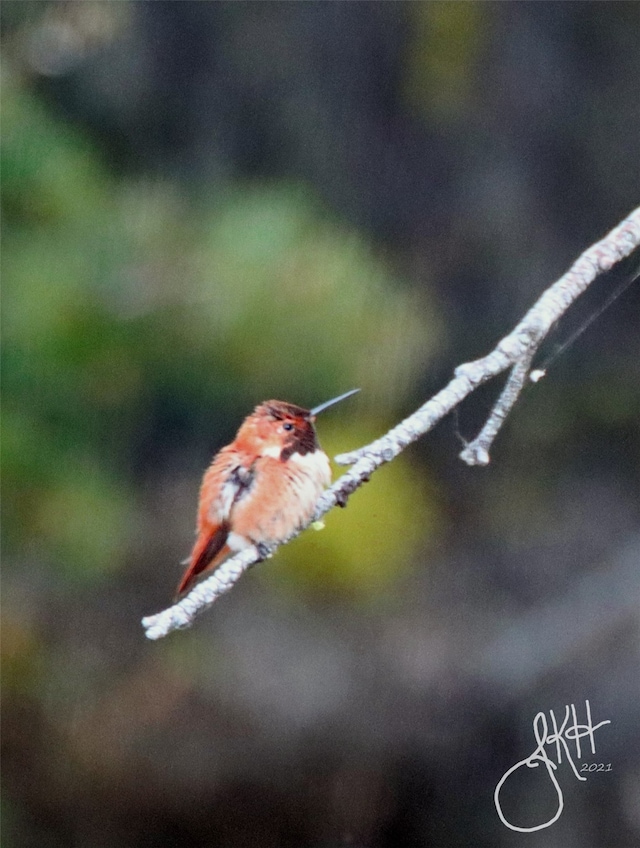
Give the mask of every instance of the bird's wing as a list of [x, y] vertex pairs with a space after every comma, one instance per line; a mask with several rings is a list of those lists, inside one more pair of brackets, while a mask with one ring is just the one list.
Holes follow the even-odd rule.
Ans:
[[220, 489], [218, 499], [210, 504], [208, 512], [209, 521], [227, 520], [231, 515], [232, 510], [235, 506], [251, 489], [255, 480], [255, 460], [252, 464], [233, 463], [226, 473], [226, 481]]
[[[181, 595], [189, 589], [199, 575], [218, 564], [230, 554], [231, 550], [227, 544], [230, 528], [229, 518], [232, 508], [252, 487], [255, 475], [254, 465], [243, 464], [243, 458], [221, 452], [205, 475], [201, 492], [201, 502], [198, 520], [198, 536], [190, 557], [188, 566], [177, 589], [177, 596]], [[221, 478], [226, 479], [222, 486], [218, 485]], [[215, 490], [216, 496], [210, 496]]]

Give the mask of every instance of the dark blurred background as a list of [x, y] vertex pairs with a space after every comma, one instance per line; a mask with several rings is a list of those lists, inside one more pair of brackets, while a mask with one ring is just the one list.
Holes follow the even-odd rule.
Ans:
[[[310, 406], [356, 385], [362, 393], [322, 418], [319, 437], [330, 456], [376, 437], [443, 386], [457, 364], [485, 354], [575, 257], [637, 206], [640, 183], [640, 5], [636, 3], [122, 2], [6, 2], [2, 3], [3, 415], [3, 829], [6, 848], [118, 848], [126, 846], [496, 846], [624, 848], [640, 844], [639, 639], [640, 291], [632, 285], [521, 399], [495, 445], [488, 469], [463, 466], [455, 421], [447, 419], [355, 494], [348, 505], [250, 573], [191, 629], [153, 644], [145, 639], [139, 619], [168, 605], [193, 538], [197, 492], [203, 469], [256, 403], [272, 396]], [[595, 721], [610, 720], [578, 763], [611, 762], [611, 770], [578, 783], [565, 760], [557, 769], [566, 807], [555, 825], [533, 834], [515, 833], [499, 821], [492, 795], [506, 769], [534, 751], [533, 716], [574, 703], [582, 722], [587, 698]], [[513, 781], [503, 800], [514, 823], [529, 827], [549, 819], [557, 806], [545, 769]], [[637, 269], [637, 255], [602, 277], [563, 320], [545, 348], [549, 354]], [[458, 427], [463, 437], [474, 437], [501, 386], [492, 383], [460, 407]]]

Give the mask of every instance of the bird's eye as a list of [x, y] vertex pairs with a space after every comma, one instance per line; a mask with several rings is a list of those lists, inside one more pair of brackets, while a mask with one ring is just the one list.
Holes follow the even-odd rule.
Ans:
[[289, 422], [285, 422], [282, 426], [283, 430], [288, 431], [289, 431], [293, 430], [294, 426], [293, 424]]

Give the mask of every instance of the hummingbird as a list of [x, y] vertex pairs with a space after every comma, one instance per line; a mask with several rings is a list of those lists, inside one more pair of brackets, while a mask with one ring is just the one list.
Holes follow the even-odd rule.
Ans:
[[321, 493], [331, 482], [330, 460], [320, 447], [314, 425], [317, 414], [354, 394], [360, 389], [354, 389], [309, 410], [293, 404], [276, 400], [265, 401], [245, 418], [233, 442], [219, 450], [204, 475], [200, 491], [195, 543], [187, 562], [188, 566], [177, 588], [177, 597], [186, 593], [203, 574], [216, 569], [225, 559], [250, 546], [267, 546], [284, 540], [309, 522]]

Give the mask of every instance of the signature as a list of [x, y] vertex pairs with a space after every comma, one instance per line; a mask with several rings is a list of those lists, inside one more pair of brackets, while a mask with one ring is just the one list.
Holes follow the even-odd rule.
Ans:
[[[552, 729], [551, 733], [544, 711], [537, 713], [533, 722], [533, 730], [537, 744], [536, 749], [526, 758], [518, 762], [505, 773], [497, 785], [494, 794], [495, 807], [501, 820], [506, 827], [518, 832], [531, 832], [543, 829], [555, 823], [561, 815], [564, 805], [563, 795], [555, 774], [564, 754], [578, 780], [585, 781], [586, 777], [579, 776], [569, 745], [570, 742], [575, 743], [575, 758], [580, 761], [582, 754], [580, 739], [588, 736], [592, 754], [596, 754], [594, 732], [605, 725], [612, 723], [608, 719], [594, 725], [592, 721], [590, 705], [586, 699], [586, 724], [579, 724], [574, 703], [566, 706], [563, 723], [559, 726], [553, 710], [549, 710]], [[509, 822], [503, 812], [500, 802], [500, 793], [506, 781], [522, 767], [537, 768], [540, 764], [544, 765], [556, 793], [557, 807], [555, 814], [547, 821], [533, 827], [520, 827]], [[555, 763], [548, 755], [546, 749], [547, 745], [555, 745]]]

